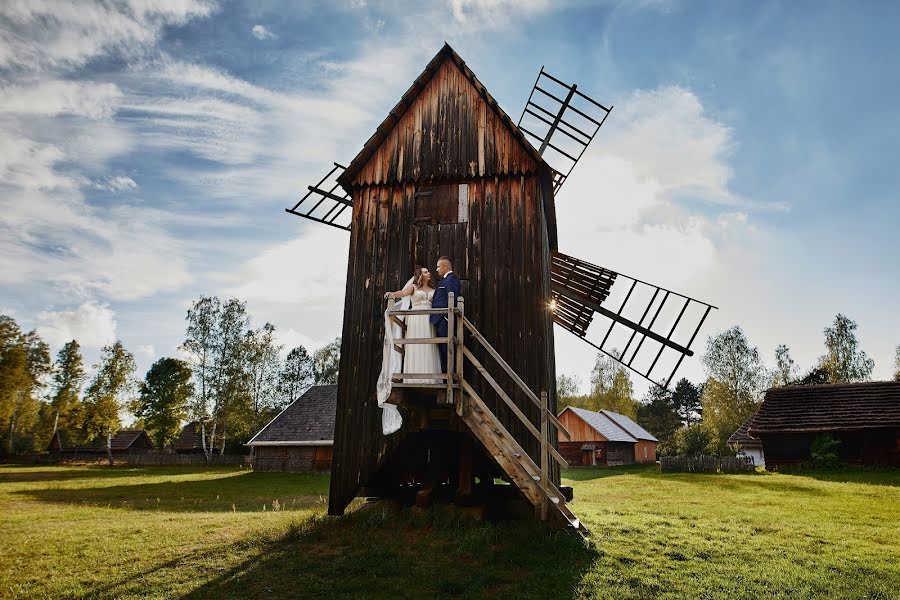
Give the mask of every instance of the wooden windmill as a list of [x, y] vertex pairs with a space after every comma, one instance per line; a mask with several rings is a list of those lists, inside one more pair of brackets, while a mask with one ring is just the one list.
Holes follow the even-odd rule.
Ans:
[[[668, 385], [711, 309], [711, 305], [558, 252], [555, 197], [611, 110], [541, 69], [518, 124], [510, 119], [449, 44], [443, 46], [346, 168], [338, 164], [287, 212], [351, 232], [350, 237], [329, 513], [340, 515], [356, 495], [392, 497], [423, 503], [445, 499], [463, 503], [489, 503], [509, 489], [531, 504], [539, 516], [586, 534], [586, 530], [567, 506], [571, 490], [560, 489], [558, 436], [568, 434], [556, 419], [554, 322], [658, 385]], [[462, 305], [445, 311], [450, 322], [448, 373], [435, 375], [444, 383], [427, 385], [405, 384], [399, 374], [392, 399], [405, 416], [402, 430], [385, 437], [374, 391], [383, 355], [385, 291], [402, 286], [416, 264], [432, 266], [442, 254], [450, 257], [462, 285]], [[605, 321], [601, 339], [588, 339], [588, 327], [596, 320]], [[399, 339], [398, 346], [439, 341]], [[493, 486], [494, 476], [510, 481], [513, 486]]]

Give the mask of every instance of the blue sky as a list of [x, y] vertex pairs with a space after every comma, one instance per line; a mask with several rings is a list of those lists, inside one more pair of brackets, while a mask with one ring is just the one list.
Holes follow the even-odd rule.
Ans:
[[[900, 332], [900, 173], [896, 167], [900, 129], [897, 24], [900, 6], [890, 3], [644, 1], [632, 3], [471, 0], [426, 3], [326, 2], [210, 2], [199, 0], [130, 0], [111, 8], [102, 3], [4, 2], [0, 16], [0, 310], [44, 334], [55, 348], [73, 335], [83, 342], [92, 361], [101, 345], [119, 337], [136, 353], [142, 373], [156, 357], [176, 354], [188, 304], [202, 293], [244, 297], [257, 320], [274, 322], [284, 344], [318, 347], [340, 333], [348, 236], [282, 212], [335, 161], [347, 163], [445, 40], [449, 41], [510, 114], [519, 115], [540, 65], [616, 109], [558, 197], [561, 251], [700, 297], [720, 307], [704, 330], [707, 335], [739, 323], [769, 361], [777, 344], [787, 343], [804, 369], [822, 353], [822, 330], [840, 310], [858, 322], [861, 345], [876, 361], [875, 377], [888, 378]], [[558, 330], [558, 371], [587, 378], [593, 359], [581, 342]], [[703, 374], [696, 359], [681, 371], [697, 381]]]

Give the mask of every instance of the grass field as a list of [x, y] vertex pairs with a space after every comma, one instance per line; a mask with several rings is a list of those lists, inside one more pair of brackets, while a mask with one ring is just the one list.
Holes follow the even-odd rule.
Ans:
[[565, 481], [576, 489], [574, 509], [594, 533], [590, 544], [525, 523], [471, 524], [442, 511], [393, 515], [379, 510], [361, 510], [342, 520], [324, 517], [327, 476], [252, 473], [235, 469], [0, 466], [0, 597], [233, 598], [574, 598], [748, 598], [771, 597], [900, 598], [900, 472], [852, 472], [825, 474], [661, 475], [652, 468], [570, 469]]

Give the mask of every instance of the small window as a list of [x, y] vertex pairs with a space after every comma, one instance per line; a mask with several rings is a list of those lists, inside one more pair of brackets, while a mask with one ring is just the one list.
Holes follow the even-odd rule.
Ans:
[[447, 223], [468, 223], [468, 184], [451, 184], [423, 187], [418, 188], [415, 193], [414, 202], [414, 216], [416, 222]]

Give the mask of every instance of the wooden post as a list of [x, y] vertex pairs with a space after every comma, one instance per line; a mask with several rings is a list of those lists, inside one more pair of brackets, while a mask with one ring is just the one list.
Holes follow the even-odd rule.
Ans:
[[463, 320], [464, 312], [464, 298], [460, 297], [457, 302], [457, 306], [459, 313], [459, 318], [456, 319], [456, 324], [455, 341], [456, 345], [455, 354], [455, 362], [456, 366], [455, 370], [454, 383], [459, 383], [459, 393], [456, 402], [456, 414], [462, 417], [464, 408], [465, 394], [462, 383], [464, 378], [463, 365], [464, 354], [463, 350], [464, 340], [464, 324]]
[[447, 348], [447, 371], [446, 375], [447, 391], [446, 402], [452, 406], [454, 403], [454, 382], [455, 360], [455, 327], [456, 323], [455, 314], [455, 296], [451, 291], [448, 296], [447, 321], [448, 319], [447, 334], [448, 339]]
[[541, 478], [541, 486], [544, 492], [544, 496], [541, 507], [541, 520], [546, 521], [549, 517], [549, 504], [548, 465], [549, 458], [548, 439], [548, 430], [549, 426], [548, 417], [548, 395], [546, 391], [542, 391], [540, 396], [541, 400], [541, 421], [540, 425], [541, 439], [541, 454], [540, 458]]

